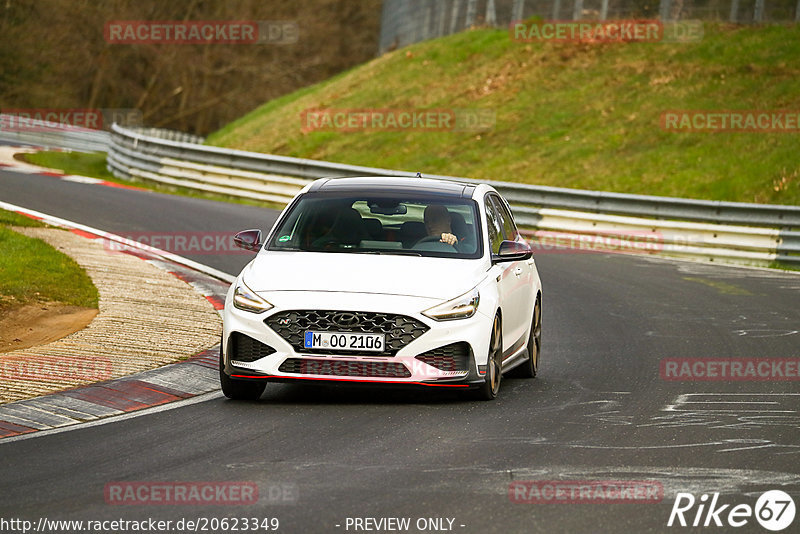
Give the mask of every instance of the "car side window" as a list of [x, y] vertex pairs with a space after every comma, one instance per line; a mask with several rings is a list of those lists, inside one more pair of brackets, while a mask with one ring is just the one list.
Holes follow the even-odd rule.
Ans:
[[496, 254], [499, 252], [500, 246], [503, 240], [503, 231], [502, 224], [499, 219], [493, 202], [491, 201], [490, 197], [486, 197], [485, 204], [487, 219], [487, 226], [489, 242], [491, 253]]
[[491, 197], [496, 209], [498, 221], [503, 230], [504, 240], [515, 241], [519, 238], [519, 233], [513, 220], [513, 218], [506, 207], [505, 203], [499, 198], [493, 195]]

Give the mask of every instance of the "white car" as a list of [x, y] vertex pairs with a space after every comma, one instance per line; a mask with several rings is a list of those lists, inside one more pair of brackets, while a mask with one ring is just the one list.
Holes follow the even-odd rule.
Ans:
[[259, 399], [267, 382], [315, 382], [464, 389], [487, 401], [496, 397], [502, 374], [513, 369], [518, 376], [535, 377], [538, 368], [541, 334], [541, 284], [530, 247], [519, 234], [506, 201], [490, 186], [420, 178], [361, 177], [317, 180], [307, 186], [288, 204], [264, 242], [260, 229], [241, 232], [234, 237], [239, 247], [259, 252], [234, 281], [226, 297], [220, 359], [220, 377], [223, 394], [233, 399]]

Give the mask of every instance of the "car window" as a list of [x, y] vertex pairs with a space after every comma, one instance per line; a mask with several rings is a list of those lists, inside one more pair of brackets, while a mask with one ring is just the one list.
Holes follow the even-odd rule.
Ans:
[[502, 224], [496, 211], [494, 204], [488, 195], [485, 200], [485, 204], [487, 219], [487, 223], [488, 239], [492, 254], [497, 254], [503, 239], [503, 231]]
[[494, 195], [490, 195], [495, 206], [499, 222], [503, 230], [504, 239], [507, 240], [514, 241], [518, 239], [519, 233], [512, 216], [508, 210], [504, 202], [498, 197]]
[[[299, 198], [282, 218], [270, 240], [267, 250], [285, 250], [323, 252], [345, 252], [467, 258], [478, 258], [482, 256], [482, 244], [478, 238], [480, 227], [476, 203], [470, 199], [441, 197], [397, 197], [389, 193], [374, 195], [307, 193]], [[456, 237], [454, 245], [442, 241], [442, 234], [451, 234]]]

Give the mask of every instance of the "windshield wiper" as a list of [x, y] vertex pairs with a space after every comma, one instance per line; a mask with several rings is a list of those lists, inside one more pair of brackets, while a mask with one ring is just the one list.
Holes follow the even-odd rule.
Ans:
[[385, 255], [394, 255], [415, 256], [420, 257], [423, 255], [417, 252], [398, 250], [369, 250], [347, 249], [341, 250], [341, 249], [336, 252], [342, 252], [358, 254]]
[[346, 248], [341, 248], [328, 250], [324, 249], [307, 249], [292, 247], [279, 247], [281, 248], [269, 249], [272, 250], [298, 252], [340, 253], [357, 254], [384, 255], [397, 255], [423, 257], [421, 253], [411, 251], [395, 250], [362, 250]]
[[384, 255], [396, 255], [413, 256], [422, 257], [422, 254], [417, 252], [397, 250], [390, 251], [380, 251], [377, 253]]

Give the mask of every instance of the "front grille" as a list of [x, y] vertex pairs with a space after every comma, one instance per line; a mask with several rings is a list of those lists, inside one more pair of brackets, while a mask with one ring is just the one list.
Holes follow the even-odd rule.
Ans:
[[[296, 352], [335, 355], [341, 355], [343, 351], [324, 349], [304, 349], [304, 335], [305, 331], [339, 332], [381, 333], [385, 334], [385, 350], [381, 352], [371, 351], [345, 351], [349, 355], [374, 356], [392, 356], [430, 329], [425, 324], [413, 318], [402, 315], [383, 313], [315, 310], [297, 310], [278, 313], [266, 319], [265, 323], [292, 346]], [[344, 322], [349, 326], [342, 326]]]
[[337, 376], [382, 378], [407, 378], [411, 376], [410, 372], [403, 364], [395, 362], [380, 362], [310, 359], [291, 358], [284, 361], [278, 370], [285, 373]]
[[273, 348], [239, 332], [233, 332], [229, 339], [229, 346], [228, 361], [253, 362], [276, 352]]
[[468, 359], [470, 354], [470, 348], [468, 343], [464, 342], [460, 342], [444, 346], [438, 348], [416, 356], [417, 359], [442, 371], [467, 371], [469, 367]]

